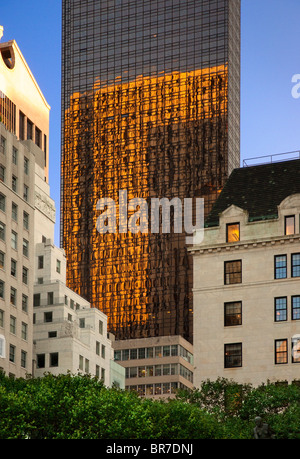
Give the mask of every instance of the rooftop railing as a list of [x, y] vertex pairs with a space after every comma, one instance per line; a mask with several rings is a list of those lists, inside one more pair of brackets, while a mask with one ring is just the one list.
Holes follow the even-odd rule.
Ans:
[[243, 167], [248, 167], [256, 165], [260, 165], [286, 161], [300, 159], [300, 150], [296, 151], [294, 151], [282, 153], [266, 155], [265, 156], [255, 157], [243, 160]]

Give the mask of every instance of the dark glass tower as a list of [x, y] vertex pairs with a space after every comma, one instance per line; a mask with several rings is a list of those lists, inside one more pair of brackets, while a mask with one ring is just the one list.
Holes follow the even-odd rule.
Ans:
[[184, 233], [150, 233], [146, 234], [129, 232], [100, 234], [95, 226], [101, 212], [95, 207], [100, 198], [111, 198], [118, 204], [119, 190], [126, 190], [130, 199], [138, 197], [146, 199], [150, 206], [150, 198], [205, 198], [205, 214], [210, 210], [232, 169], [239, 166], [240, 17], [240, 0], [63, 0], [62, 113], [61, 243], [66, 252], [68, 263], [67, 281], [69, 286], [108, 315], [109, 329], [120, 339], [179, 334], [192, 342], [192, 266]]

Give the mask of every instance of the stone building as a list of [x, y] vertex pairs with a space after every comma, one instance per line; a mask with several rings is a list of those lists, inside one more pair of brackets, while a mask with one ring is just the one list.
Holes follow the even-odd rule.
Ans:
[[194, 383], [197, 388], [204, 379], [216, 380], [219, 376], [239, 382], [257, 385], [261, 383], [283, 381], [290, 383], [300, 379], [300, 357], [297, 351], [300, 343], [300, 230], [299, 226], [300, 206], [300, 160], [287, 161], [237, 169], [233, 171], [229, 179], [206, 222], [203, 242], [192, 249], [194, 264]]

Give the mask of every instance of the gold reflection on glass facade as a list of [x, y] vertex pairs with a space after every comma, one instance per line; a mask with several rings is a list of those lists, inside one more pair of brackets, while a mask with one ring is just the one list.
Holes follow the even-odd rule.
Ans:
[[119, 190], [127, 190], [127, 201], [136, 198], [146, 198], [150, 210], [150, 198], [205, 198], [205, 214], [209, 211], [231, 170], [239, 165], [239, 0], [63, 0], [62, 165], [61, 242], [68, 260], [67, 282], [70, 287], [108, 315], [108, 328], [119, 339], [169, 335], [180, 335], [192, 342], [192, 286], [193, 278], [192, 261], [187, 249], [185, 233], [174, 233], [172, 226], [169, 234], [151, 232], [150, 224], [148, 234], [123, 232], [100, 234], [97, 230], [97, 220], [101, 213], [96, 207], [100, 198], [110, 198], [119, 206]]

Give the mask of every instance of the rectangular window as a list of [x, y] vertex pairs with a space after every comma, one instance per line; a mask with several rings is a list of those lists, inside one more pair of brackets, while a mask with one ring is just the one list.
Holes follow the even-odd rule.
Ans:
[[101, 356], [104, 360], [105, 358], [105, 352], [106, 350], [104, 345], [102, 345], [101, 350]]
[[35, 144], [39, 147], [41, 148], [41, 132], [39, 128], [35, 127]]
[[29, 283], [28, 282], [28, 269], [23, 266], [22, 273], [22, 282], [25, 284]]
[[29, 173], [29, 159], [25, 157], [24, 158], [24, 172], [27, 176]]
[[292, 277], [300, 277], [300, 253], [296, 253], [291, 255], [291, 273]]
[[27, 360], [27, 353], [23, 350], [21, 350], [21, 366], [22, 368], [26, 368]]
[[28, 333], [28, 327], [26, 323], [22, 322], [21, 331], [21, 336], [23, 340], [27, 341]]
[[103, 321], [99, 320], [99, 332], [102, 336], [103, 334]]
[[6, 197], [2, 194], [0, 192], [0, 210], [4, 212], [5, 212], [6, 208]]
[[50, 353], [50, 359], [49, 361], [50, 367], [58, 367], [59, 356], [58, 353]]
[[9, 361], [13, 363], [15, 362], [15, 353], [16, 349], [14, 345], [10, 345], [9, 350]]
[[14, 306], [16, 306], [17, 296], [17, 290], [15, 288], [11, 287], [10, 298], [10, 303]]
[[37, 366], [38, 370], [40, 368], [45, 368], [45, 354], [38, 354], [37, 357]]
[[275, 309], [274, 314], [274, 318], [275, 322], [284, 321], [288, 320], [287, 319], [287, 297], [278, 297], [280, 298], [275, 298], [275, 303], [274, 305]]
[[17, 221], [18, 213], [18, 206], [14, 203], [12, 203], [12, 219], [15, 221]]
[[279, 279], [286, 278], [287, 276], [287, 256], [285, 255], [276, 255], [274, 258], [274, 275], [275, 279]]
[[17, 250], [17, 233], [13, 231], [12, 230], [11, 237], [11, 247], [15, 250]]
[[28, 186], [24, 185], [23, 197], [25, 201], [28, 201], [29, 195], [29, 190]]
[[292, 339], [292, 363], [300, 363], [300, 335], [298, 335], [294, 337]]
[[13, 145], [12, 152], [12, 160], [13, 164], [17, 165], [18, 155], [18, 151]]
[[12, 190], [15, 192], [17, 192], [17, 176], [16, 178], [13, 174], [12, 179]]
[[288, 363], [288, 360], [287, 339], [283, 339], [281, 340], [275, 340], [275, 364], [284, 364]]
[[5, 267], [5, 253], [1, 252], [0, 253], [0, 268], [4, 269]]
[[235, 284], [243, 282], [242, 281], [242, 260], [235, 260], [233, 261], [228, 261], [224, 263], [224, 281], [225, 285]]
[[53, 315], [52, 311], [47, 311], [49, 312], [44, 312], [44, 323], [51, 323], [53, 320]]
[[224, 304], [224, 326], [232, 326], [241, 325], [242, 323], [242, 302], [240, 301], [238, 302], [229, 302]]
[[79, 327], [81, 328], [85, 328], [85, 319], [84, 318], [80, 318], [79, 321]]
[[85, 359], [85, 372], [88, 373], [89, 373], [89, 360], [87, 359]]
[[295, 215], [291, 215], [293, 216], [285, 216], [285, 235], [291, 235], [295, 234]]
[[47, 302], [48, 300], [47, 304], [49, 305], [53, 305], [54, 303], [54, 293], [52, 292], [48, 292], [47, 295]]
[[34, 307], [40, 306], [41, 302], [41, 294], [39, 293], [35, 293], [33, 296], [33, 303]]
[[43, 269], [44, 267], [44, 257], [42, 256], [38, 256], [38, 269]]
[[27, 140], [33, 140], [33, 124], [28, 118], [27, 121]]
[[10, 316], [10, 333], [15, 334], [16, 334], [16, 318], [14, 316]]
[[29, 216], [24, 210], [23, 215], [23, 225], [24, 229], [28, 230], [29, 228]]
[[29, 256], [29, 242], [25, 239], [23, 239], [23, 255], [27, 257]]
[[23, 312], [27, 312], [28, 310], [28, 296], [24, 294], [22, 294], [22, 310]]
[[100, 355], [100, 344], [97, 340], [96, 342], [96, 354], [99, 355]]
[[6, 225], [4, 223], [0, 222], [0, 239], [4, 241], [5, 241], [5, 235]]
[[57, 273], [61, 273], [61, 261], [57, 259], [56, 262], [56, 271]]
[[17, 262], [13, 259], [11, 259], [11, 275], [14, 277], [16, 277], [17, 273]]
[[226, 242], [230, 243], [232, 242], [236, 242], [240, 240], [240, 224], [238, 223], [235, 223], [231, 224], [227, 224], [226, 227]]
[[0, 181], [5, 182], [5, 167], [2, 165], [0, 165]]
[[4, 282], [0, 280], [0, 298], [3, 299], [4, 299], [5, 285], [5, 283]]
[[6, 139], [2, 136], [1, 135], [0, 142], [0, 152], [5, 155], [6, 151]]
[[101, 368], [101, 379], [104, 383], [105, 381], [105, 369], [103, 368]]
[[300, 296], [292, 296], [291, 301], [291, 316], [292, 320], [300, 320]]
[[0, 327], [2, 327], [3, 329], [4, 325], [4, 311], [2, 310], [0, 310]]
[[25, 115], [21, 112], [19, 112], [19, 136], [20, 140], [25, 140]]
[[225, 368], [229, 368], [242, 367], [242, 343], [234, 343], [230, 344], [225, 344], [224, 347], [224, 366]]

